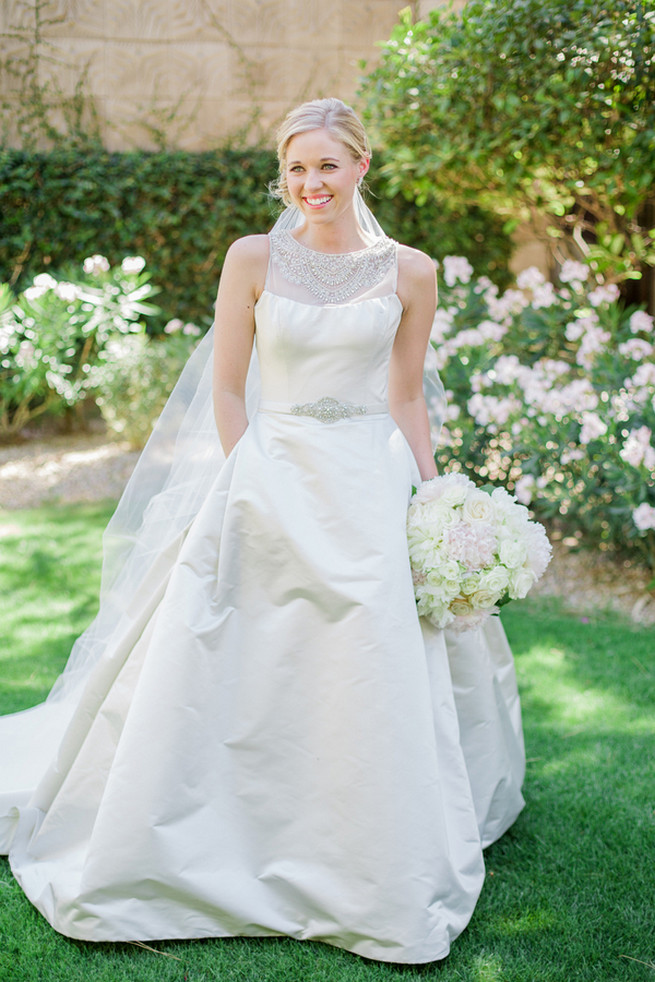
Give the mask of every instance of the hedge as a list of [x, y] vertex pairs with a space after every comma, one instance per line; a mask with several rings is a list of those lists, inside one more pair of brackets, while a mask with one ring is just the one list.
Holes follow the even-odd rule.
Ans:
[[[207, 327], [225, 250], [238, 236], [270, 228], [280, 207], [266, 189], [276, 173], [275, 156], [267, 149], [238, 150], [229, 148], [201, 153], [173, 152], [110, 153], [102, 150], [83, 153], [66, 148], [41, 153], [0, 148], [0, 281], [8, 282], [16, 292], [26, 287], [39, 272], [69, 269], [97, 252], [116, 265], [127, 255], [143, 255], [153, 279], [161, 288], [158, 301], [163, 311], [162, 323], [173, 315]], [[441, 259], [446, 254], [466, 252], [478, 273], [488, 275], [502, 285], [506, 283], [506, 266], [511, 247], [499, 221], [477, 207], [457, 212], [441, 201], [419, 207], [399, 195], [387, 198], [383, 179], [370, 179], [372, 206], [388, 233]], [[382, 153], [375, 162], [384, 163]]]

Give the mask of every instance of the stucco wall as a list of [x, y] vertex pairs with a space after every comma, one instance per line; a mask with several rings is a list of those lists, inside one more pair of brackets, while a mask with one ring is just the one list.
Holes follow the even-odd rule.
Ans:
[[[157, 145], [156, 132], [166, 132], [168, 145], [194, 150], [208, 148], [247, 123], [254, 127], [252, 133], [269, 132], [291, 106], [305, 99], [334, 93], [347, 100], [355, 96], [360, 59], [375, 60], [375, 42], [387, 38], [407, 0], [238, 0], [50, 0], [42, 6], [40, 81], [54, 80], [66, 96], [70, 96], [86, 69], [85, 91], [91, 95], [97, 108], [103, 140], [109, 149], [151, 148]], [[14, 56], [24, 53], [35, 21], [34, 0], [0, 0], [0, 29], [4, 51]], [[418, 15], [439, 4], [441, 0], [426, 0], [409, 4]], [[5, 73], [3, 89], [12, 88], [12, 77]]]

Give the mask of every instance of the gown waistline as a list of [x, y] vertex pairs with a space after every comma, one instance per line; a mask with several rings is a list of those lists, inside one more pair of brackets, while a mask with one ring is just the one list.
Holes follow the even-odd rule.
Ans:
[[258, 411], [266, 413], [280, 413], [314, 418], [324, 423], [336, 422], [347, 419], [352, 421], [373, 416], [387, 415], [389, 411], [388, 403], [368, 404], [358, 404], [338, 400], [332, 397], [326, 396], [314, 402], [302, 403], [295, 403], [264, 400], [259, 401]]

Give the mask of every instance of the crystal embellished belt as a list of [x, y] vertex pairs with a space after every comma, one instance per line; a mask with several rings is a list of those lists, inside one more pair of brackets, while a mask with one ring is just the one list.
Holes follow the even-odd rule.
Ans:
[[300, 404], [261, 401], [259, 405], [260, 411], [285, 413], [297, 416], [305, 416], [312, 417], [324, 423], [329, 423], [352, 418], [388, 413], [388, 404], [364, 405], [352, 403], [325, 396], [317, 401]]

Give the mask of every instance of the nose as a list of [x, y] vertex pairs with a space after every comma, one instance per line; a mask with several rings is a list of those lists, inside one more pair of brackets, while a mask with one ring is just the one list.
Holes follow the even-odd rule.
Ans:
[[307, 173], [305, 181], [305, 188], [309, 191], [319, 188], [322, 184], [322, 175], [320, 171], [315, 169], [310, 169]]

